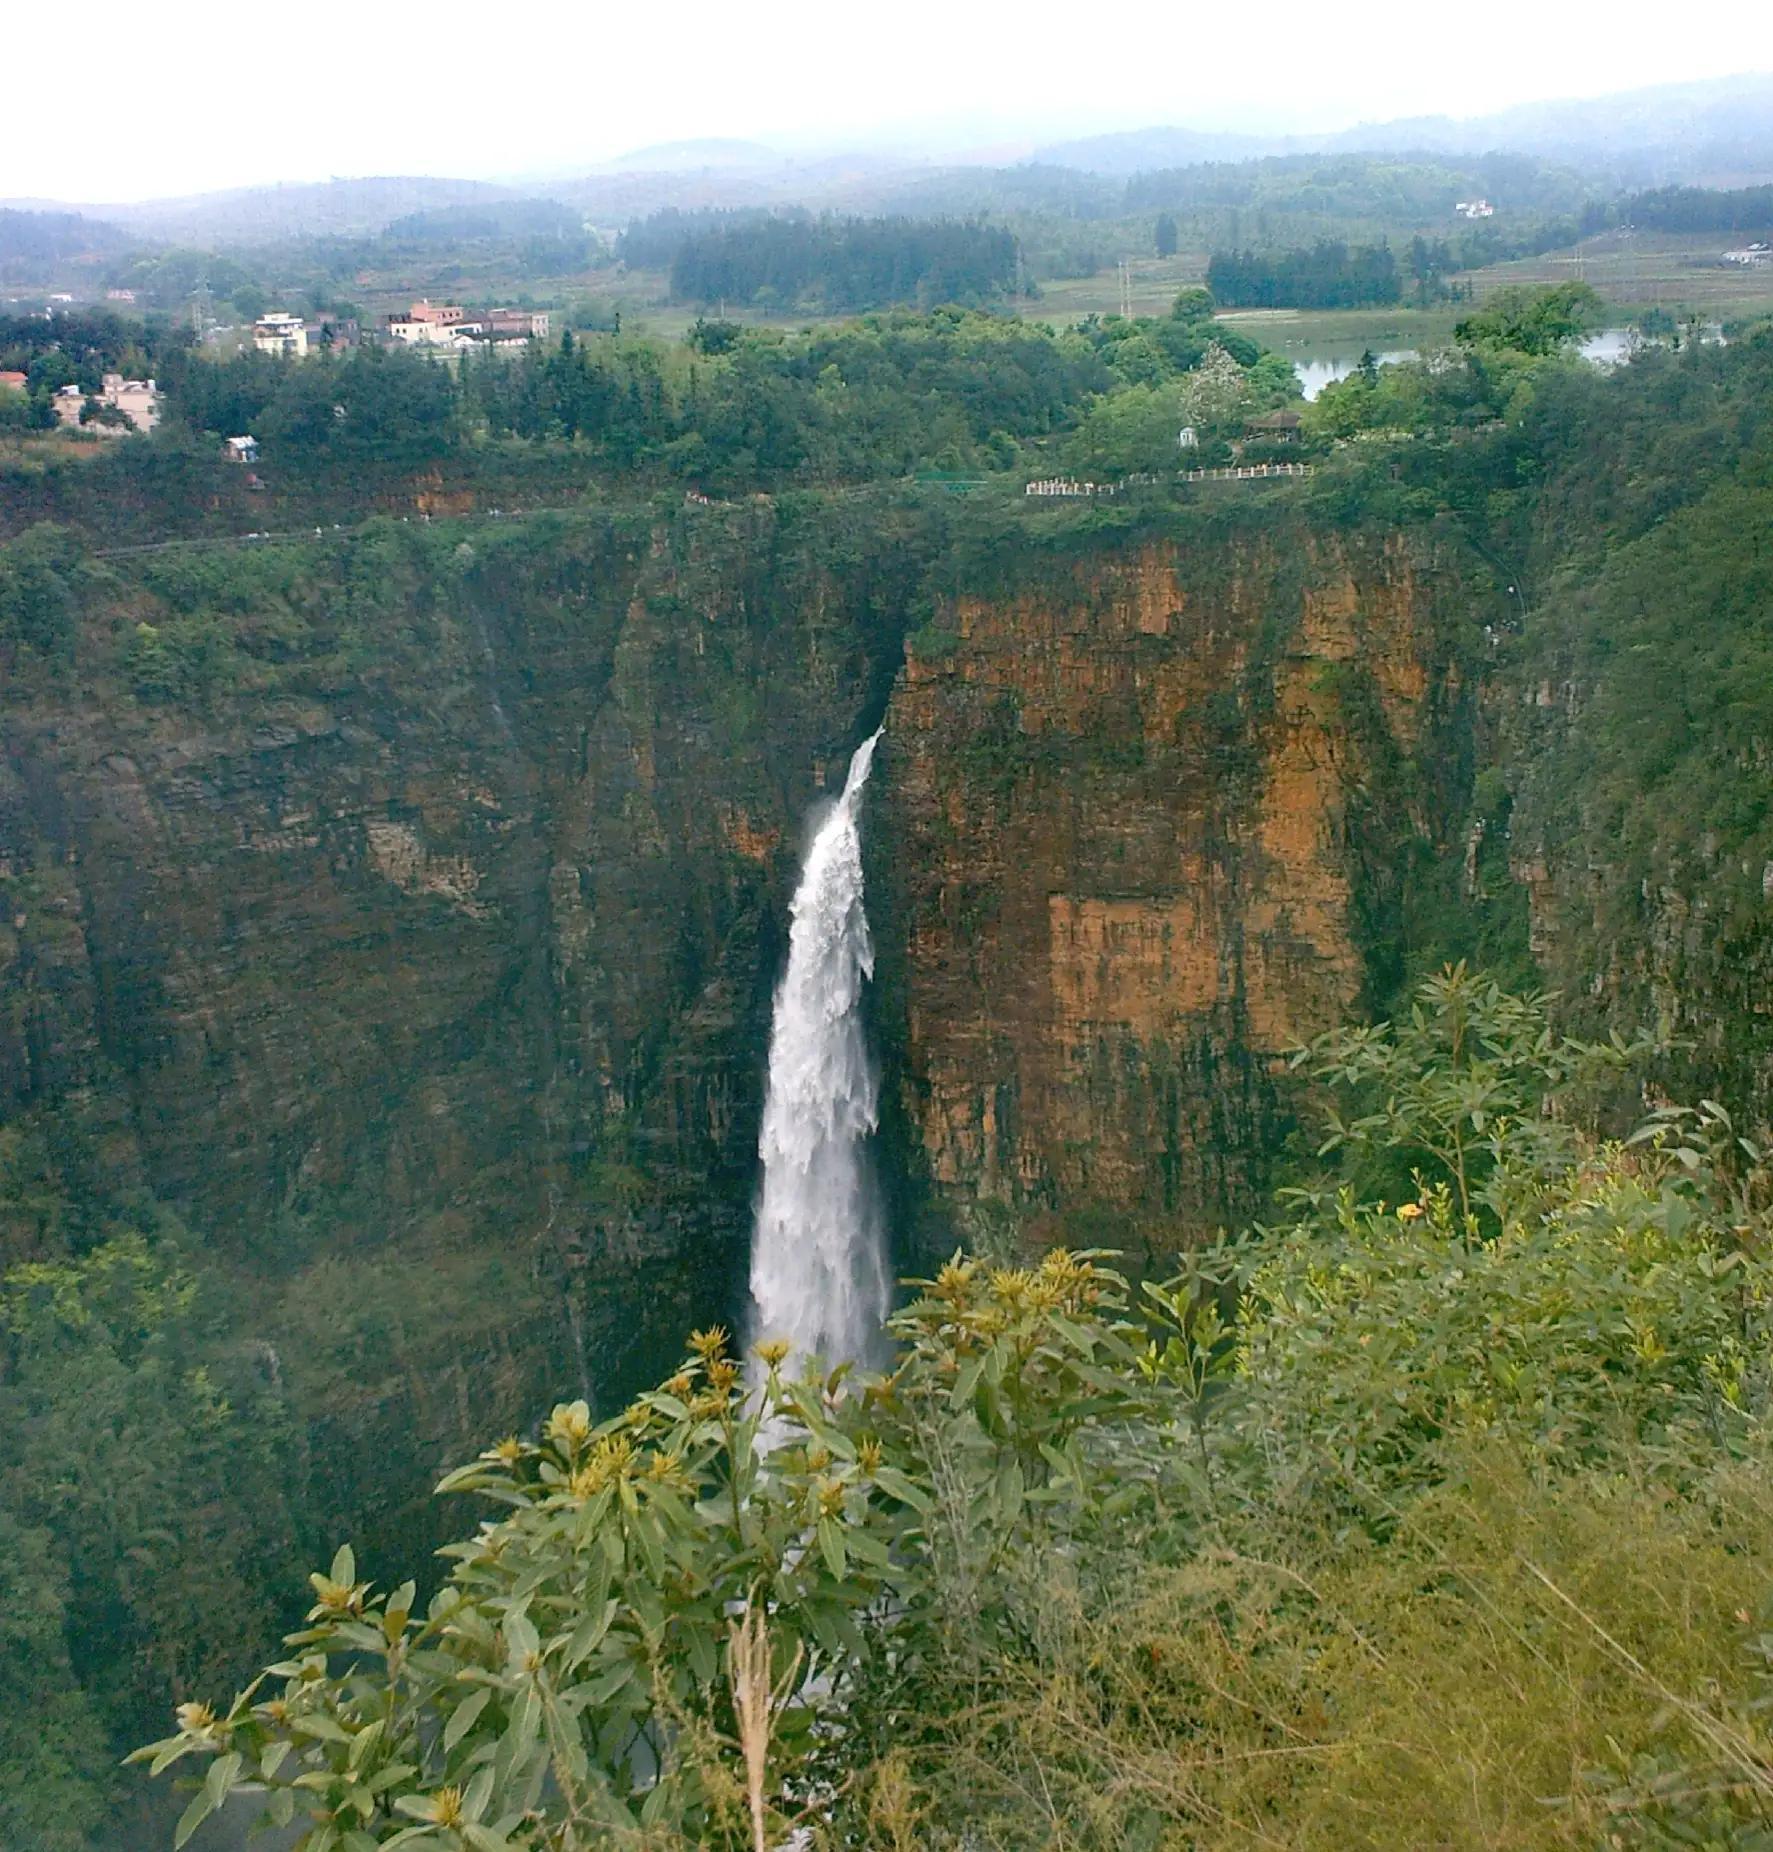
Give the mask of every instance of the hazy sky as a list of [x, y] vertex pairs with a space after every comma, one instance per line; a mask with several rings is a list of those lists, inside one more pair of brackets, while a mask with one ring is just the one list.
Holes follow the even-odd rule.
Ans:
[[1479, 114], [1517, 102], [1773, 68], [1773, 6], [1766, 0], [1711, 0], [1694, 16], [1632, 0], [1581, 9], [1547, 0], [1498, 0], [1458, 7], [1389, 0], [1358, 6], [1267, 0], [1258, 6], [1147, 0], [1057, 5], [1045, 0], [903, 0], [867, 7], [834, 0], [661, 0], [543, 8], [441, 0], [279, 7], [210, 0], [145, 13], [137, 0], [87, 0], [75, 38], [31, 77], [17, 70], [0, 103], [0, 194], [102, 202], [277, 180], [402, 173], [490, 176], [586, 167], [644, 143], [730, 135], [786, 146], [932, 136], [938, 150], [1157, 123], [1308, 130], [1421, 113]]

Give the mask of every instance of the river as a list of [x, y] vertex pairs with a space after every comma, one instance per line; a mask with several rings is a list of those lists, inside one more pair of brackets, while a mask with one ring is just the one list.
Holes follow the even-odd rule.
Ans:
[[[1338, 347], [1291, 358], [1306, 401], [1314, 401], [1326, 386], [1351, 376], [1358, 368], [1364, 349]], [[1636, 328], [1618, 326], [1606, 328], [1585, 338], [1578, 349], [1582, 357], [1599, 366], [1613, 366], [1629, 358], [1642, 338]], [[1419, 358], [1420, 350], [1411, 348], [1380, 351], [1375, 356], [1381, 366]], [[1724, 339], [1721, 326], [1707, 325], [1701, 337], [1709, 341]]]

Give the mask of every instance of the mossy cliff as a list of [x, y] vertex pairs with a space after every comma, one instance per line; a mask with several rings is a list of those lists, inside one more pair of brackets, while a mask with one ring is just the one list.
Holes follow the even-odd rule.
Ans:
[[1254, 1211], [1291, 1125], [1284, 1053], [1389, 985], [1398, 960], [1407, 871], [1440, 853], [1459, 800], [1472, 720], [1458, 655], [1474, 599], [1456, 547], [1432, 536], [1315, 530], [1280, 506], [1237, 524], [1131, 534], [1079, 556], [1074, 550], [991, 596], [958, 589], [911, 642], [889, 714], [878, 865], [885, 887], [897, 1083], [909, 1144], [942, 1221], [976, 1222], [980, 1203], [1001, 1205], [1034, 1230], [1162, 1249]]
[[325, 1536], [411, 1522], [433, 1466], [570, 1388], [608, 1401], [666, 1358], [686, 1325], [735, 1311], [749, 1218], [770, 1000], [806, 814], [867, 727], [888, 722], [866, 826], [896, 1229], [908, 1265], [960, 1235], [1101, 1240], [1157, 1252], [1259, 1211], [1293, 1123], [1285, 1050], [1355, 1006], [1388, 1004], [1411, 962], [1467, 948], [1445, 921], [1520, 913], [1476, 683], [1512, 603], [1450, 521], [1358, 522], [1281, 490], [1235, 485], [1190, 507], [1135, 512], [811, 499], [454, 525], [388, 523], [313, 544], [66, 567], [81, 613], [63, 659], [15, 657], [0, 775], [0, 1202], [9, 1257], [79, 1245], [154, 1208], [184, 1223], [236, 1306], [235, 1368], [286, 1393], [303, 1435], [301, 1507]]
[[16, 659], [0, 768], [0, 1101], [6, 1258], [48, 1254], [156, 1212], [187, 1224], [239, 1313], [238, 1368], [277, 1379], [304, 1419], [307, 1511], [318, 1534], [381, 1534], [413, 1513], [438, 1464], [564, 1392], [622, 1395], [696, 1322], [728, 1311], [744, 1247], [769, 1002], [801, 818], [894, 672], [920, 551], [887, 511], [859, 530], [760, 506], [671, 519], [540, 520], [461, 533], [398, 526], [228, 563], [224, 583], [167, 562], [146, 578], [87, 568], [74, 659], [52, 666]]

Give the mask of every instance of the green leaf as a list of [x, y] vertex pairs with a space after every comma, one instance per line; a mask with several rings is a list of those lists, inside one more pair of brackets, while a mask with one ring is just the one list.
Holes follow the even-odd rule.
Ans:
[[662, 1581], [665, 1571], [663, 1541], [657, 1521], [650, 1513], [636, 1509], [631, 1518], [632, 1532], [638, 1544], [649, 1574], [656, 1583]]
[[463, 1799], [463, 1817], [470, 1822], [478, 1822], [484, 1815], [491, 1796], [495, 1775], [494, 1766], [488, 1762], [470, 1782]]
[[599, 1610], [588, 1614], [575, 1630], [566, 1648], [564, 1658], [565, 1669], [571, 1671], [584, 1661], [603, 1639], [621, 1605], [617, 1599], [609, 1598]]
[[347, 1768], [353, 1771], [359, 1770], [366, 1756], [380, 1737], [383, 1727], [383, 1720], [378, 1718], [372, 1721], [353, 1738], [347, 1756]]
[[[195, 1752], [194, 1745], [181, 1737], [176, 1737], [150, 1747], [154, 1752], [149, 1767], [149, 1775], [156, 1776], [166, 1768], [187, 1755]], [[128, 1759], [133, 1760], [149, 1752], [143, 1749]]]
[[974, 1395], [985, 1365], [987, 1353], [974, 1358], [960, 1369], [950, 1395], [950, 1406], [957, 1410], [963, 1407]]
[[353, 1550], [349, 1544], [344, 1544], [339, 1547], [332, 1562], [329, 1577], [331, 1581], [344, 1587], [349, 1587], [355, 1584], [355, 1563]]
[[874, 1472], [874, 1483], [893, 1498], [926, 1516], [933, 1508], [932, 1498], [897, 1468], [883, 1465]]
[[289, 1726], [292, 1731], [329, 1741], [349, 1744], [352, 1738], [334, 1719], [322, 1712], [297, 1714], [289, 1719]]
[[242, 1768], [242, 1756], [238, 1753], [230, 1753], [216, 1760], [206, 1773], [204, 1787], [211, 1796], [214, 1805], [220, 1806], [227, 1796]]
[[509, 1659], [520, 1664], [539, 1652], [539, 1637], [534, 1626], [522, 1610], [518, 1609], [507, 1614], [502, 1626]]
[[635, 1675], [635, 1667], [632, 1661], [624, 1657], [613, 1664], [596, 1677], [573, 1689], [575, 1694], [580, 1695], [586, 1708], [596, 1710], [604, 1708], [628, 1685]]
[[214, 1810], [216, 1803], [206, 1783], [204, 1787], [198, 1790], [182, 1815], [175, 1830], [174, 1844], [175, 1850], [183, 1847], [197, 1828]]
[[[526, 1763], [535, 1746], [540, 1731], [541, 1707], [534, 1685], [525, 1685], [511, 1709], [510, 1719], [498, 1745], [495, 1762], [505, 1777], [514, 1776]], [[482, 1772], [490, 1782], [495, 1764], [489, 1764]]]
[[826, 1563], [833, 1577], [841, 1581], [846, 1575], [846, 1555], [843, 1528], [834, 1517], [826, 1516], [820, 1519], [817, 1527], [819, 1544]]
[[702, 1628], [692, 1625], [688, 1631], [686, 1647], [694, 1676], [704, 1686], [714, 1683], [718, 1675], [718, 1662], [713, 1642]]
[[468, 1697], [451, 1715], [444, 1728], [443, 1741], [446, 1756], [454, 1750], [485, 1709], [492, 1696], [490, 1689], [481, 1689]]

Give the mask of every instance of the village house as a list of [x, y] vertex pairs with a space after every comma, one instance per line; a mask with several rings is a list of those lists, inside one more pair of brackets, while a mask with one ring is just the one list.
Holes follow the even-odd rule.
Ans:
[[1470, 220], [1486, 219], [1494, 215], [1494, 206], [1486, 199], [1456, 202], [1454, 210], [1456, 214]]
[[[104, 374], [99, 394], [93, 395], [98, 404], [121, 414], [130, 429], [147, 434], [156, 429], [160, 414], [160, 392], [154, 380], [127, 379], [117, 374]], [[80, 427], [88, 398], [79, 386], [71, 384], [59, 388], [51, 401], [55, 415], [62, 427]], [[101, 435], [122, 435], [126, 427], [113, 421], [93, 421], [83, 427]]]
[[24, 393], [28, 390], [28, 375], [22, 371], [0, 370], [0, 391]]
[[304, 357], [308, 350], [307, 328], [301, 318], [283, 311], [273, 311], [259, 318], [253, 329], [253, 342], [257, 351], [291, 357]]
[[125, 304], [134, 304], [137, 296], [133, 290], [125, 288], [113, 288], [107, 290], [106, 301]]
[[226, 438], [224, 445], [224, 455], [228, 461], [249, 466], [258, 460], [259, 448], [256, 438], [248, 434]]
[[495, 308], [486, 315], [484, 326], [488, 338], [495, 340], [520, 339], [548, 339], [551, 324], [549, 312], [514, 308]]
[[467, 339], [482, 333], [481, 323], [467, 319], [467, 311], [459, 305], [430, 303], [426, 298], [413, 303], [407, 312], [391, 314], [386, 318], [386, 333], [391, 340], [414, 346], [460, 348]]
[[1248, 419], [1244, 427], [1246, 437], [1255, 440], [1271, 442], [1290, 442], [1298, 439], [1303, 421], [1300, 412], [1288, 408], [1280, 408]]

